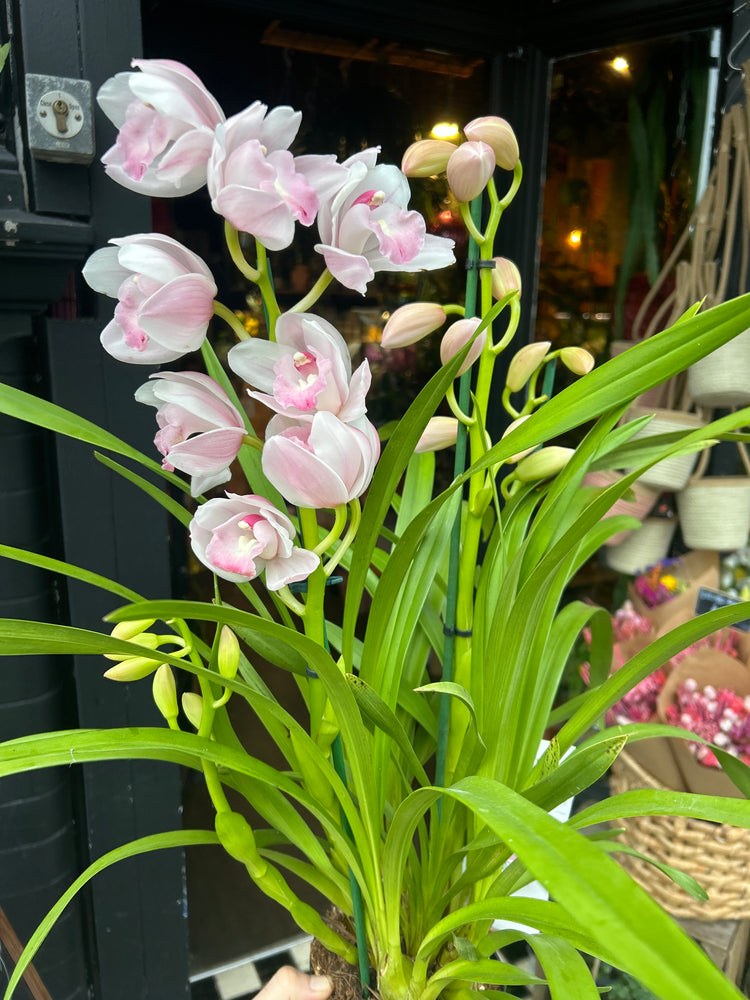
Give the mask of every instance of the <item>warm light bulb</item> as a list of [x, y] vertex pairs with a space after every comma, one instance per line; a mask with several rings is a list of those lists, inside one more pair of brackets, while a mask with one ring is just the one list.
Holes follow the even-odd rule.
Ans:
[[439, 122], [432, 128], [431, 133], [433, 137], [438, 139], [449, 140], [457, 138], [459, 134], [459, 129], [457, 123], [449, 122]]
[[582, 238], [582, 230], [578, 229], [574, 229], [568, 234], [567, 239], [567, 243], [572, 247], [576, 249], [580, 246]]
[[619, 56], [612, 60], [611, 65], [614, 70], [619, 73], [626, 73], [629, 69], [629, 64], [627, 60], [623, 57]]

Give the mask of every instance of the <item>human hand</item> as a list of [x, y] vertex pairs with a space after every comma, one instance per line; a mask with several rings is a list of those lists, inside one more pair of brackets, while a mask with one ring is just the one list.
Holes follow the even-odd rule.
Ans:
[[308, 975], [291, 966], [284, 966], [277, 970], [269, 981], [256, 996], [256, 1000], [326, 1000], [330, 995], [332, 988], [331, 982], [327, 977], [318, 975]]

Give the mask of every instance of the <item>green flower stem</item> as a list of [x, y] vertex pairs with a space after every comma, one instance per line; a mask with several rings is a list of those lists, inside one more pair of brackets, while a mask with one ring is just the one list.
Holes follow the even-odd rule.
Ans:
[[[213, 805], [217, 812], [232, 811], [225, 795], [216, 764], [203, 760], [202, 768], [207, 788]], [[204, 676], [197, 676], [203, 701], [203, 706], [198, 736], [207, 739], [211, 737], [215, 712], [215, 698], [211, 683]], [[196, 643], [186, 623], [175, 618], [171, 623], [179, 632], [185, 642], [190, 648], [189, 659], [194, 665], [203, 668], [204, 664], [202, 658], [196, 650]], [[215, 670], [214, 652], [218, 647], [218, 640], [215, 641], [209, 666]], [[217, 637], [219, 631], [217, 625]]]
[[531, 413], [543, 402], [545, 402], [548, 397], [544, 395], [540, 396], [536, 396], [536, 388], [539, 377], [546, 366], [546, 360], [532, 375], [529, 380], [527, 390], [527, 399], [519, 415], [526, 415]]
[[456, 398], [454, 384], [453, 382], [446, 393], [446, 400], [453, 414], [462, 425], [469, 427], [474, 422], [474, 418], [466, 414], [461, 408]]
[[[453, 679], [456, 638], [455, 634], [458, 594], [459, 563], [461, 556], [461, 509], [459, 505], [451, 532], [449, 557], [441, 679], [445, 682]], [[452, 717], [450, 695], [442, 694], [439, 701], [438, 731], [436, 751], [435, 785], [445, 786]], [[468, 259], [476, 263], [479, 256], [479, 245], [482, 241], [478, 226], [481, 216], [482, 200], [481, 196], [473, 200], [470, 207], [464, 203], [460, 204], [461, 213], [470, 235]], [[459, 416], [454, 461], [454, 477], [462, 474], [466, 467], [467, 433], [463, 420]], [[467, 272], [465, 315], [472, 318], [476, 314], [477, 268], [471, 265]], [[458, 408], [461, 414], [468, 413], [471, 396], [471, 370], [463, 373], [459, 380], [459, 397]], [[449, 402], [455, 400], [451, 386]], [[442, 813], [442, 803], [438, 802], [438, 815]]]
[[304, 619], [307, 610], [305, 604], [297, 600], [290, 591], [288, 586], [285, 586], [274, 592], [283, 605]]
[[244, 277], [257, 284], [259, 277], [259, 271], [252, 267], [247, 261], [240, 245], [239, 233], [229, 222], [225, 222], [225, 239], [231, 257], [235, 265]]
[[243, 435], [242, 443], [262, 453], [263, 447], [263, 442], [257, 437], [245, 434], [247, 435]]
[[358, 499], [354, 498], [349, 504], [350, 512], [350, 524], [346, 534], [332, 557], [325, 566], [324, 571], [326, 577], [329, 577], [352, 544], [356, 536], [361, 519], [361, 507]]
[[260, 242], [256, 240], [258, 271], [257, 283], [262, 295], [268, 331], [269, 340], [275, 341], [275, 326], [280, 313], [280, 309], [276, 297], [266, 249]]
[[[462, 220], [470, 236], [477, 245], [481, 245], [485, 239], [484, 235], [478, 227], [479, 223], [480, 213], [473, 213], [473, 207], [478, 200], [481, 206], [481, 195], [480, 198], [474, 200], [471, 204], [463, 202], [459, 203], [459, 208]], [[470, 275], [470, 271], [467, 275], [467, 287]], [[468, 297], [467, 299], [467, 315], [468, 313]], [[476, 218], [471, 217], [476, 214]]]
[[[327, 648], [325, 629], [324, 601], [326, 577], [321, 564], [307, 579], [306, 599], [302, 615], [305, 634], [323, 648]], [[310, 735], [316, 740], [323, 717], [326, 701], [325, 689], [318, 678], [310, 678], [308, 685], [310, 722]], [[313, 549], [319, 537], [316, 510], [309, 508], [298, 507], [298, 515], [304, 548]]]
[[[323, 569], [321, 565], [307, 579], [307, 598], [304, 616], [305, 634], [328, 650], [328, 645], [325, 628], [324, 602], [326, 579]], [[361, 889], [350, 867], [349, 876], [361, 983], [363, 997], [369, 993], [369, 965], [364, 906]], [[314, 740], [323, 719], [326, 701], [325, 691], [319, 679], [311, 677], [309, 685], [309, 700], [311, 735]], [[301, 534], [306, 548], [313, 549], [319, 533], [315, 509], [299, 507], [298, 511]], [[337, 774], [346, 786], [346, 768], [340, 736], [336, 735], [331, 746], [331, 756]], [[355, 532], [360, 518], [354, 514], [359, 510], [359, 503], [355, 499], [352, 503], [352, 523]], [[344, 830], [348, 837], [352, 836], [351, 826], [342, 814]], [[346, 543], [344, 538], [339, 549]], [[353, 534], [351, 525], [348, 534]]]
[[[370, 979], [364, 903], [360, 886], [351, 868], [349, 868], [349, 879], [357, 948], [358, 964], [363, 997], [368, 996]], [[346, 787], [346, 769], [340, 737], [337, 735], [332, 744], [331, 755], [335, 770]], [[342, 810], [341, 817], [344, 833], [351, 838], [352, 834], [351, 827]]]
[[340, 504], [335, 511], [335, 519], [334, 524], [331, 530], [315, 547], [312, 551], [321, 556], [327, 551], [336, 540], [340, 538], [345, 526], [348, 515], [348, 509], [346, 504]]
[[326, 268], [318, 278], [308, 293], [287, 311], [297, 313], [306, 312], [321, 296], [333, 279], [331, 272]]
[[446, 315], [458, 315], [464, 318], [465, 314], [465, 306], [459, 304], [455, 304], [451, 304], [443, 305], [442, 308]]
[[[510, 204], [514, 198], [522, 182], [523, 170], [520, 158], [514, 169], [511, 184], [503, 199], [498, 203], [500, 208], [504, 211]], [[491, 187], [494, 190], [494, 182], [490, 181]]]
[[224, 320], [236, 335], [237, 339], [241, 341], [251, 339], [250, 336], [241, 322], [234, 312], [217, 300], [214, 300], [213, 307], [214, 314]]
[[515, 291], [508, 299], [507, 303], [510, 307], [510, 315], [505, 332], [500, 340], [494, 344], [491, 350], [494, 355], [501, 353], [511, 342], [516, 333], [521, 313], [520, 302], [520, 295]]

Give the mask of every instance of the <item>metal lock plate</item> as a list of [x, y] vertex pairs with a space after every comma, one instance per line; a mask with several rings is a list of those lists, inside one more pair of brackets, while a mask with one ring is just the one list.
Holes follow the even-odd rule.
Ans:
[[30, 153], [34, 158], [64, 163], [89, 164], [94, 155], [93, 115], [91, 85], [89, 81], [36, 74], [26, 74], [26, 89], [27, 127]]

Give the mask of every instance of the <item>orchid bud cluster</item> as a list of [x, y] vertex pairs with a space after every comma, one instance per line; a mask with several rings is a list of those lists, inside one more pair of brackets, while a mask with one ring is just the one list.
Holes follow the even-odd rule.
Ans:
[[445, 140], [419, 140], [408, 148], [402, 160], [402, 169], [407, 177], [426, 177], [446, 172], [449, 187], [458, 201], [466, 203], [478, 196], [489, 183], [497, 167], [511, 171], [515, 170], [519, 162], [519, 149], [517, 140], [512, 128], [505, 120], [496, 116], [485, 116], [471, 121], [462, 129], [467, 141], [458, 146]]

